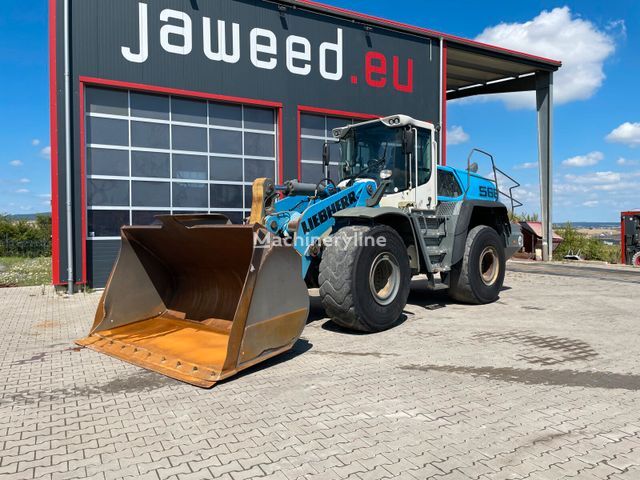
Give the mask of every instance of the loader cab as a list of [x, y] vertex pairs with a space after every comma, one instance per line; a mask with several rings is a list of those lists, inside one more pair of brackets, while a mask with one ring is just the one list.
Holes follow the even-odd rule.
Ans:
[[339, 170], [341, 183], [349, 184], [362, 179], [373, 179], [379, 184], [386, 179], [389, 183], [385, 197], [381, 201], [381, 206], [410, 207], [421, 209], [434, 209], [437, 196], [437, 177], [435, 173], [437, 167], [436, 144], [434, 137], [434, 126], [428, 123], [416, 121], [404, 115], [393, 116], [366, 122], [334, 130], [334, 136], [340, 140], [341, 157]]

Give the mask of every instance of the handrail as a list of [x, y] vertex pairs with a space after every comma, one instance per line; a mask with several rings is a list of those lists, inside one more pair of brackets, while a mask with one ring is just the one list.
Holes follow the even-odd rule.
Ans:
[[[495, 170], [505, 177], [510, 180], [513, 184], [509, 189], [509, 193], [508, 195], [502, 192], [498, 189], [499, 193], [510, 199], [511, 203], [511, 208], [513, 214], [515, 209], [523, 206], [523, 203], [516, 199], [513, 194], [513, 190], [521, 186], [519, 182], [509, 175], [500, 169], [495, 166]], [[497, 189], [498, 187], [497, 183], [496, 185]]]
[[495, 162], [493, 155], [481, 149], [477, 148], [473, 148], [468, 156], [467, 163], [467, 184], [466, 189], [464, 194], [464, 198], [466, 201], [467, 194], [470, 187], [470, 178], [471, 170], [470, 172], [471, 163], [471, 159], [474, 153], [479, 153], [483, 154], [487, 156], [491, 159], [492, 166], [494, 174], [494, 182], [496, 186], [496, 190], [498, 187], [497, 176]]
[[[495, 160], [492, 154], [481, 149], [477, 148], [473, 148], [467, 158], [467, 183], [464, 195], [465, 201], [471, 185], [470, 179], [471, 171], [471, 160], [474, 153], [480, 153], [490, 158], [493, 172], [494, 179], [487, 179], [496, 185], [496, 190], [498, 194], [506, 197], [510, 200], [512, 213], [514, 213], [515, 209], [523, 206], [523, 203], [516, 199], [513, 194], [513, 190], [521, 186], [519, 182], [499, 168], [495, 164]], [[513, 184], [509, 189], [509, 193], [507, 194], [499, 189], [498, 178], [498, 173], [510, 180]]]

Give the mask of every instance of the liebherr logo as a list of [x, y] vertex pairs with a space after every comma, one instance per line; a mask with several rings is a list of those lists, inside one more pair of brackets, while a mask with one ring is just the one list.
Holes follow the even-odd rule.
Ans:
[[[332, 81], [341, 81], [344, 76], [344, 33], [342, 28], [335, 28], [333, 36], [318, 45], [314, 45], [304, 36], [288, 35], [284, 42], [284, 53], [282, 53], [282, 42], [273, 31], [264, 28], [243, 26], [238, 23], [202, 16], [201, 21], [203, 45], [194, 47], [193, 40], [194, 21], [187, 13], [172, 9], [163, 9], [158, 13], [161, 25], [159, 33], [160, 45], [165, 52], [177, 55], [190, 55], [199, 50], [210, 61], [236, 65], [245, 53], [241, 51], [241, 35], [249, 35], [249, 58], [252, 65], [258, 69], [273, 70], [282, 65], [293, 75], [308, 76], [316, 69], [322, 78]], [[392, 87], [399, 92], [412, 93], [414, 61], [410, 58], [406, 60], [406, 71], [398, 55], [389, 60], [386, 55], [376, 51], [368, 51], [364, 57], [363, 82], [370, 87], [379, 88]], [[149, 7], [146, 3], [138, 2], [138, 41], [136, 46], [121, 46], [121, 55], [131, 63], [145, 63], [150, 57]], [[350, 76], [350, 83], [357, 86], [360, 77], [357, 72]]]
[[334, 202], [324, 209], [301, 223], [302, 231], [306, 234], [319, 227], [333, 217], [334, 214], [351, 206], [357, 202], [357, 198], [355, 192], [351, 192], [348, 194]]

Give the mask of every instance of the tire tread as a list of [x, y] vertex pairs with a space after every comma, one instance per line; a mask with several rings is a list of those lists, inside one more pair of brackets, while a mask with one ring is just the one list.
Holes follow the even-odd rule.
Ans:
[[465, 249], [462, 261], [451, 270], [450, 275], [450, 279], [449, 294], [450, 298], [463, 303], [479, 305], [485, 303], [476, 296], [471, 285], [471, 281], [469, 269], [471, 255], [475, 240], [479, 235], [491, 227], [480, 225], [473, 228], [468, 234], [465, 245]]
[[[340, 247], [336, 246], [325, 249], [321, 262], [319, 279], [321, 300], [326, 313], [336, 323], [345, 328], [361, 331], [369, 331], [368, 327], [362, 322], [356, 312], [352, 292], [352, 283], [354, 271], [354, 265], [358, 252], [358, 248], [354, 239], [370, 230], [369, 226], [349, 226], [343, 228], [333, 235]], [[347, 244], [346, 239], [352, 239]]]

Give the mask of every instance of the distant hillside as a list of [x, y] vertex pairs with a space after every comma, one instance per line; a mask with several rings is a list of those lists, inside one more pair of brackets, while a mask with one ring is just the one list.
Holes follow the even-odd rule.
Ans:
[[6, 216], [11, 220], [22, 220], [31, 221], [35, 220], [37, 216], [41, 215], [50, 217], [52, 213], [48, 212], [41, 212], [41, 213], [19, 214], [11, 214]]
[[[574, 228], [583, 229], [593, 228], [596, 229], [600, 228], [609, 229], [617, 227], [620, 227], [620, 222], [570, 222]], [[560, 223], [558, 224], [554, 224], [554, 228], [563, 228], [567, 223]]]

